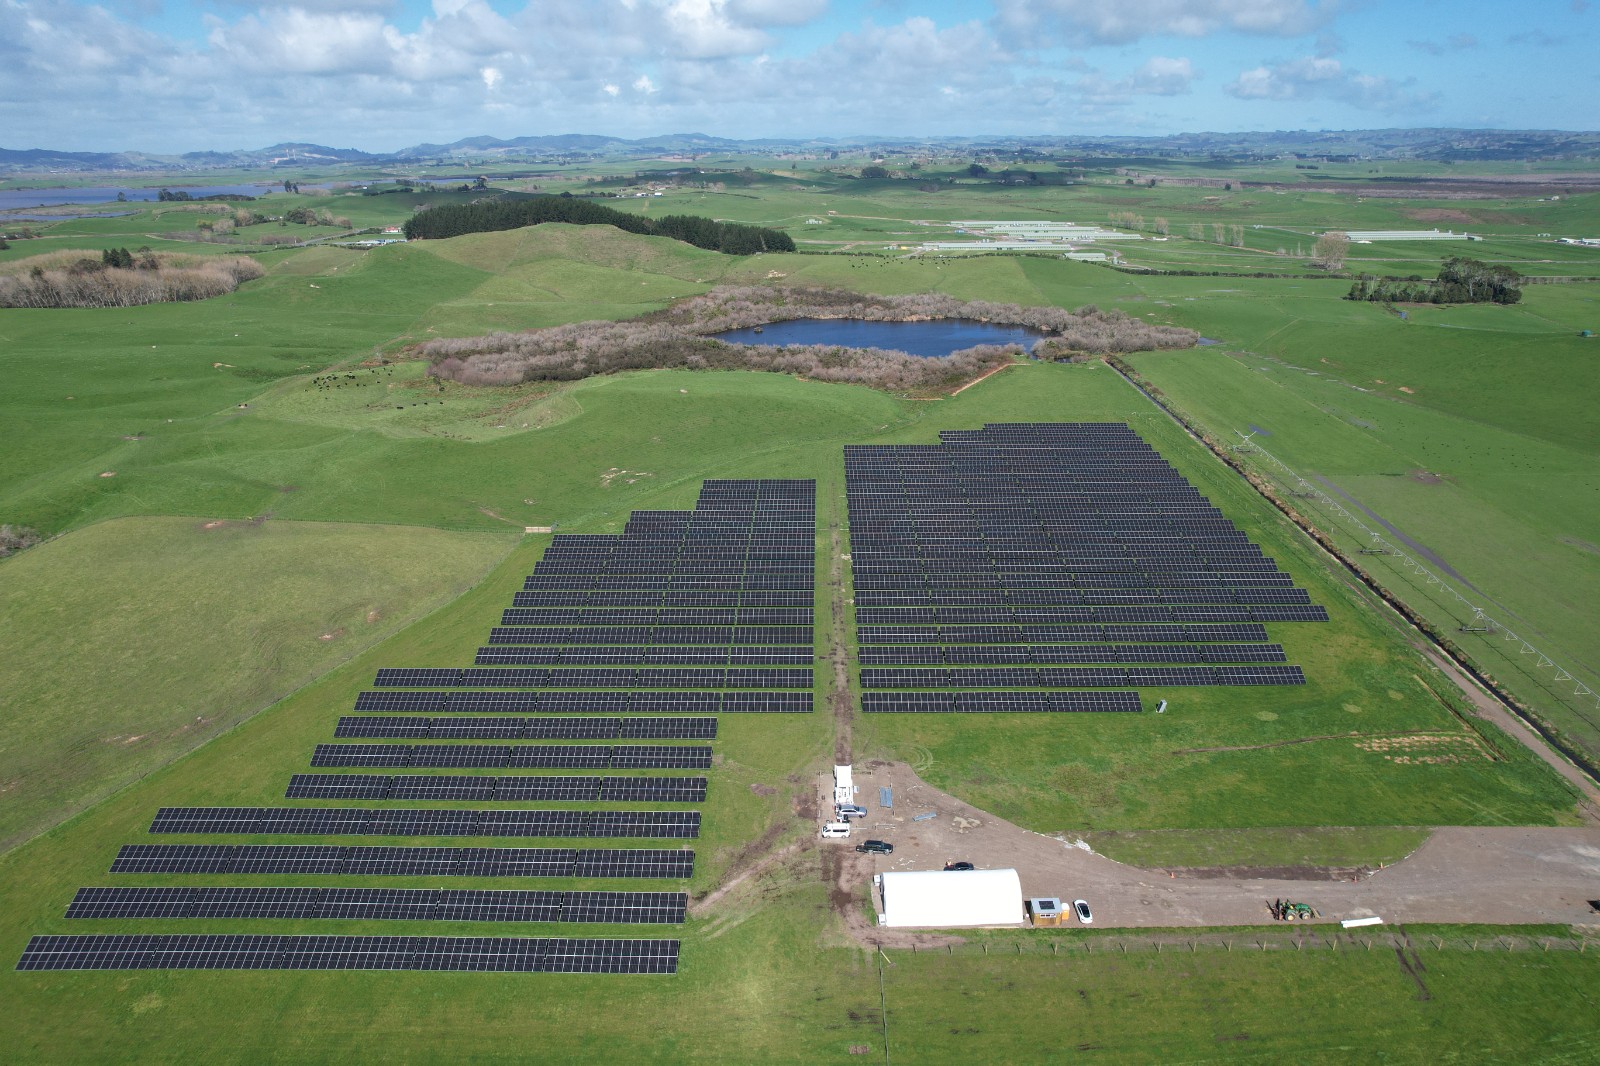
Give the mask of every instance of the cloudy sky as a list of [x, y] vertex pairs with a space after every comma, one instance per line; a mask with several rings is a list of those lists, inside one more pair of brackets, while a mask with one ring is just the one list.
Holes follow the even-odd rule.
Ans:
[[1346, 129], [1397, 126], [1593, 129], [1600, 125], [1600, 4], [1579, 0], [706, 0], [102, 0], [0, 0], [0, 147], [156, 151], [251, 148], [291, 139], [378, 151], [481, 134], [501, 136], [579, 132], [632, 136], [691, 131], [734, 137], [771, 135], [1154, 134], [1192, 130]]

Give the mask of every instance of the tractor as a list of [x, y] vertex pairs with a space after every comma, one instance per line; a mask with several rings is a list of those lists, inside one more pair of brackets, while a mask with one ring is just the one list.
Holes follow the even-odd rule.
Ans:
[[1304, 903], [1286, 900], [1275, 900], [1268, 908], [1275, 920], [1284, 921], [1305, 921], [1320, 917], [1319, 913], [1309, 905]]

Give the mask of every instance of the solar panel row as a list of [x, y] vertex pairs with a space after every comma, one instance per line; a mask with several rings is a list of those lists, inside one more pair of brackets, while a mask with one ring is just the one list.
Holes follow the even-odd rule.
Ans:
[[1299, 666], [1272, 666], [1202, 667], [1052, 667], [936, 668], [908, 669], [869, 667], [861, 670], [861, 684], [864, 689], [904, 688], [908, 689], [957, 688], [1177, 686], [1269, 685], [1296, 685], [1306, 683]]
[[813, 642], [812, 626], [580, 626], [551, 627], [495, 627], [490, 632], [489, 645], [684, 645], [695, 644], [736, 646], [797, 645], [810, 646]]
[[1203, 645], [1167, 644], [1145, 645], [1130, 644], [1034, 645], [958, 645], [946, 646], [910, 644], [906, 645], [862, 646], [858, 656], [863, 666], [961, 666], [995, 664], [1036, 665], [1079, 663], [1150, 663], [1155, 662], [1214, 663], [1282, 662], [1286, 659], [1280, 644], [1225, 644]]
[[288, 936], [216, 934], [157, 934], [153, 935], [53, 935], [32, 937], [16, 968], [23, 971], [171, 969], [504, 971], [554, 973], [675, 974], [680, 946], [677, 940], [383, 936]]
[[109, 871], [114, 874], [282, 874], [305, 875], [640, 878], [685, 880], [693, 875], [694, 851], [682, 849], [467, 848], [442, 846], [247, 845], [141, 844], [122, 846]]
[[655, 892], [281, 887], [87, 887], [79, 889], [64, 915], [69, 919], [169, 918], [174, 919], [261, 918], [291, 919], [538, 922], [630, 924], [683, 924], [688, 897], [683, 892]]
[[721, 688], [740, 689], [763, 688], [811, 688], [815, 676], [810, 668], [754, 667], [699, 668], [648, 667], [551, 669], [506, 667], [502, 668], [386, 668], [378, 670], [374, 684], [380, 688], [480, 688], [490, 686], [571, 689], [597, 688], [646, 689], [677, 688]]
[[314, 799], [512, 802], [523, 801], [618, 802], [703, 802], [706, 794], [705, 777], [591, 777], [530, 775], [508, 776], [451, 775], [374, 775], [352, 773], [344, 774], [294, 774], [284, 795], [292, 799]]
[[476, 666], [527, 665], [658, 665], [662, 664], [687, 665], [756, 666], [810, 665], [815, 659], [810, 645], [774, 645], [762, 647], [747, 647], [724, 645], [598, 646], [582, 645], [561, 645], [526, 647], [505, 647], [492, 645], [478, 649], [475, 659]]
[[432, 714], [437, 713], [532, 713], [607, 715], [640, 714], [804, 713], [812, 711], [812, 694], [808, 691], [773, 692], [729, 691], [586, 692], [584, 691], [484, 692], [368, 691], [360, 694], [354, 710]]
[[711, 767], [712, 749], [705, 745], [509, 745], [452, 744], [442, 745], [370, 744], [318, 744], [310, 764], [315, 767], [468, 767], [481, 768], [534, 767], [558, 769], [705, 769]]
[[1002, 692], [935, 692], [901, 693], [867, 692], [862, 695], [863, 713], [1021, 713], [1136, 712], [1141, 710], [1140, 696], [1135, 692], [1076, 692], [1035, 690]]
[[1266, 628], [1259, 623], [1230, 624], [1098, 625], [966, 625], [861, 626], [858, 632], [859, 644], [978, 644], [1134, 641], [1144, 643], [1267, 641]]
[[713, 717], [637, 718], [599, 717], [528, 718], [520, 717], [462, 717], [440, 718], [356, 715], [341, 717], [334, 733], [339, 738], [546, 740], [695, 739], [716, 739], [717, 719]]
[[182, 833], [405, 836], [546, 837], [583, 838], [588, 837], [697, 838], [701, 819], [698, 811], [625, 811], [505, 810], [321, 808], [162, 808], [151, 825], [150, 833]]

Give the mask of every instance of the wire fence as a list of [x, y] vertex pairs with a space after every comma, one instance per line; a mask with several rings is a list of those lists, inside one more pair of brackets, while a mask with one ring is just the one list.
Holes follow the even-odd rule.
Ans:
[[1208, 933], [1189, 936], [1174, 933], [1142, 934], [1135, 932], [1090, 937], [1053, 935], [1043, 930], [1030, 936], [1003, 940], [964, 940], [936, 946], [881, 947], [891, 962], [898, 956], [1003, 957], [1009, 956], [1104, 957], [1167, 954], [1330, 951], [1334, 952], [1411, 951], [1526, 953], [1566, 952], [1584, 954], [1593, 942], [1600, 960], [1600, 940], [1579, 936], [1507, 934], [1411, 933], [1399, 928], [1367, 931], [1346, 931], [1335, 925], [1301, 925], [1292, 929], [1242, 930], [1237, 933]]

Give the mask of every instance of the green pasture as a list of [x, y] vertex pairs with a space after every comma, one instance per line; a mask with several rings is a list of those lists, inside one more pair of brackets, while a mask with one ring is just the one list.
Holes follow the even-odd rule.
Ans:
[[0, 849], [11, 847], [225, 732], [253, 714], [461, 594], [516, 543], [510, 536], [406, 527], [156, 518], [123, 518], [80, 529], [4, 563], [0, 611], [7, 621], [7, 654], [0, 663], [0, 701], [9, 724], [0, 753], [0, 780], [6, 781], [6, 802], [0, 809]]
[[[1593, 531], [1600, 526], [1600, 487], [1593, 460], [1600, 438], [1585, 400], [1600, 384], [1589, 341], [1577, 337], [1579, 325], [1600, 309], [1600, 294], [1585, 286], [1530, 286], [1516, 307], [1410, 308], [1406, 321], [1373, 305], [1315, 299], [1315, 289], [1291, 292], [1269, 283], [1239, 281], [1237, 299], [1206, 292], [1173, 301], [1175, 317], [1226, 343], [1176, 360], [1155, 353], [1134, 357], [1135, 365], [1173, 400], [1224, 440], [1255, 431], [1257, 444], [1346, 504], [1359, 506], [1369, 527], [1386, 521], [1436, 573], [1580, 677], [1600, 673], [1592, 598], [1600, 592], [1600, 557]], [[1482, 634], [1455, 634], [1488, 670], [1592, 751], [1600, 744], [1600, 712], [1514, 644]], [[1435, 585], [1382, 556], [1365, 556], [1362, 562], [1448, 632], [1471, 621], [1471, 610]], [[1347, 551], [1364, 547], [1352, 528], [1345, 541]], [[1320, 524], [1333, 530], [1344, 525], [1329, 513]]]

